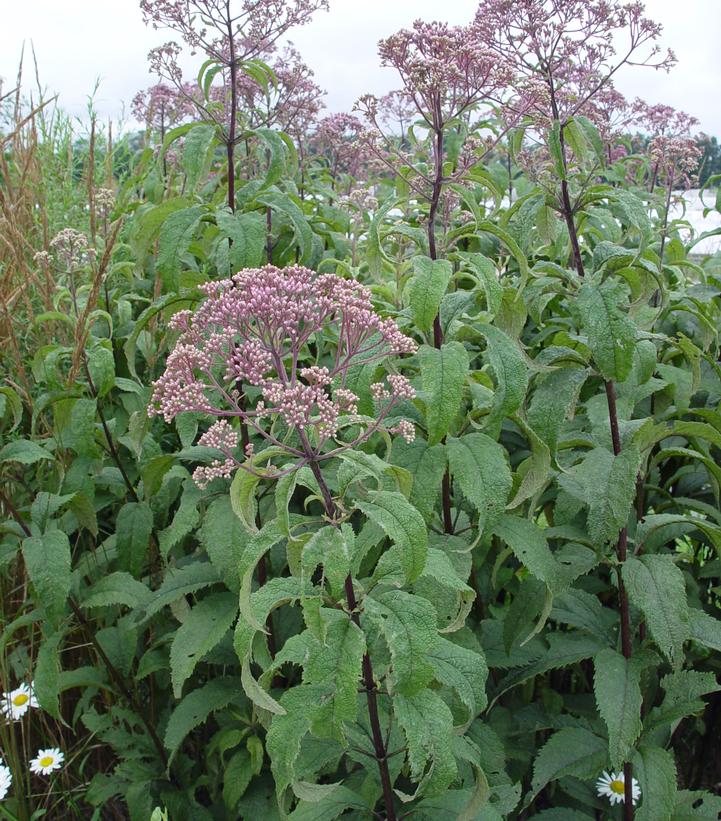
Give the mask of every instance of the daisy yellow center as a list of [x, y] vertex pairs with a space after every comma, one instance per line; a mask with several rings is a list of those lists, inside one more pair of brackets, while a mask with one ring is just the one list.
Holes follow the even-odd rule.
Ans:
[[625, 789], [624, 782], [620, 780], [616, 779], [611, 781], [609, 785], [610, 789], [615, 793], [620, 795], [624, 795]]
[[13, 702], [14, 706], [18, 706], [19, 707], [25, 705], [29, 700], [29, 696], [25, 694], [18, 694], [13, 698]]
[[45, 756], [41, 758], [39, 762], [41, 767], [47, 767], [53, 764], [54, 760], [52, 756]]

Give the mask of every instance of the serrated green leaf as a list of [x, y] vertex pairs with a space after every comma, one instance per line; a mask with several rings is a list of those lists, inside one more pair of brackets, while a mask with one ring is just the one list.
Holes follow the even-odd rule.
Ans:
[[451, 342], [443, 345], [440, 349], [423, 346], [419, 349], [418, 355], [420, 364], [428, 439], [430, 445], [438, 444], [447, 434], [452, 422], [459, 412], [469, 365], [468, 356], [463, 345], [458, 342]]
[[8, 461], [17, 462], [21, 464], [30, 465], [42, 460], [52, 461], [53, 457], [49, 452], [35, 442], [28, 440], [16, 440], [5, 445], [0, 451], [0, 463]]
[[633, 776], [638, 779], [641, 790], [641, 801], [635, 812], [635, 821], [671, 821], [673, 814], [677, 789], [676, 783], [677, 779], [676, 767], [673, 756], [670, 752], [658, 747], [642, 747], [633, 758]]
[[683, 642], [690, 637], [689, 614], [683, 575], [670, 556], [660, 555], [644, 555], [638, 558], [630, 557], [622, 564], [622, 575], [631, 603], [641, 611], [646, 621], [651, 636], [658, 647], [672, 663], [678, 663], [682, 656]]
[[504, 418], [516, 412], [524, 401], [528, 385], [528, 368], [522, 352], [517, 343], [503, 331], [491, 325], [481, 323], [475, 326], [485, 337], [487, 342], [486, 352], [495, 377], [496, 385], [491, 412], [486, 421], [486, 427], [493, 431], [499, 427]]
[[606, 763], [607, 749], [606, 742], [585, 728], [579, 727], [566, 727], [553, 734], [538, 753], [534, 761], [531, 793], [525, 799], [526, 806], [550, 782], [569, 775], [586, 780], [591, 780], [598, 775]]
[[203, 722], [215, 711], [225, 708], [232, 702], [237, 702], [243, 698], [239, 677], [221, 677], [210, 680], [202, 686], [194, 690], [184, 697], [171, 713], [165, 732], [164, 741], [165, 747], [169, 750], [171, 760], [175, 755], [186, 736], [194, 729]]
[[415, 256], [412, 261], [414, 273], [414, 277], [409, 287], [409, 303], [416, 326], [423, 332], [429, 332], [438, 313], [441, 301], [445, 293], [453, 273], [452, 264], [446, 260], [434, 260], [424, 256]]
[[512, 479], [504, 448], [484, 433], [471, 433], [458, 438], [451, 438], [447, 441], [446, 446], [450, 473], [459, 485], [464, 496], [475, 507], [479, 514], [478, 528], [481, 532], [488, 527], [493, 526], [503, 512], [512, 488]]
[[426, 654], [434, 670], [434, 676], [438, 682], [453, 689], [467, 710], [466, 726], [484, 709], [487, 703], [485, 688], [488, 670], [484, 656], [441, 637], [434, 647]]
[[398, 694], [394, 700], [394, 714], [405, 735], [408, 749], [407, 755], [412, 778], [419, 783], [418, 793], [431, 796], [441, 794], [456, 777], [457, 768], [452, 749], [453, 737], [453, 718], [450, 710], [435, 692], [425, 689], [410, 695]]
[[625, 312], [628, 302], [625, 286], [621, 281], [609, 279], [601, 283], [584, 283], [579, 292], [575, 304], [580, 316], [582, 330], [588, 335], [588, 343], [593, 355], [596, 367], [605, 379], [623, 382], [631, 374], [636, 336], [636, 328]]
[[22, 553], [28, 575], [35, 590], [38, 604], [48, 621], [57, 629], [65, 615], [67, 598], [70, 591], [71, 571], [71, 549], [67, 534], [58, 530], [51, 530], [39, 537], [31, 537], [23, 540]]
[[356, 502], [356, 507], [382, 528], [398, 547], [401, 554], [401, 561], [407, 582], [411, 583], [421, 575], [425, 564], [428, 547], [428, 540], [426, 526], [419, 512], [399, 493], [386, 491], [370, 492], [367, 500]]
[[333, 697], [323, 712], [323, 723], [328, 722], [330, 727], [337, 728], [340, 732], [343, 721], [355, 721], [358, 702], [357, 694], [361, 675], [361, 664], [365, 649], [365, 637], [361, 629], [343, 613], [328, 624], [324, 643], [313, 637], [308, 640], [309, 655], [304, 668], [304, 681], [310, 684], [327, 684], [334, 688]]
[[548, 446], [555, 457], [559, 436], [566, 419], [572, 415], [582, 386], [589, 374], [585, 369], [568, 367], [555, 370], [544, 376], [535, 389], [528, 410], [528, 422], [533, 429]]
[[431, 603], [425, 599], [399, 590], [388, 590], [375, 593], [364, 601], [364, 614], [382, 634], [391, 653], [393, 678], [398, 693], [412, 694], [421, 691], [432, 679], [435, 672], [426, 654], [434, 648], [439, 640], [437, 629], [436, 614]]
[[555, 558], [549, 547], [543, 531], [532, 521], [521, 517], [504, 514], [494, 526], [492, 532], [507, 544], [521, 563], [525, 565], [534, 576], [547, 584], [552, 591], [559, 592], [567, 585], [567, 574], [564, 568]]
[[137, 580], [130, 574], [124, 571], [117, 571], [101, 578], [86, 590], [81, 603], [82, 607], [86, 609], [116, 605], [122, 605], [132, 608], [141, 607], [148, 603], [152, 595], [151, 591], [141, 582]]
[[137, 578], [142, 575], [148, 555], [150, 537], [153, 529], [153, 514], [148, 504], [144, 502], [131, 502], [124, 505], [119, 511], [116, 521], [116, 544], [120, 568]]
[[609, 738], [609, 757], [611, 766], [619, 770], [627, 760], [641, 731], [641, 708], [643, 699], [640, 686], [640, 669], [633, 659], [627, 659], [612, 649], [607, 648], [600, 651], [594, 658], [594, 692], [599, 712], [607, 727]]
[[204, 655], [214, 648], [222, 639], [234, 623], [238, 610], [237, 599], [235, 594], [222, 592], [209, 595], [192, 607], [175, 634], [170, 649], [170, 663], [173, 691], [176, 698], [180, 698], [184, 682], [191, 676], [193, 671]]
[[240, 578], [238, 569], [244, 550], [249, 539], [249, 534], [233, 511], [229, 496], [223, 496], [211, 503], [205, 512], [199, 532], [200, 540], [219, 576], [231, 591], [238, 592], [240, 588]]
[[442, 445], [429, 446], [427, 442], [419, 437], [409, 444], [401, 437], [396, 437], [393, 442], [392, 451], [392, 461], [409, 472], [413, 479], [409, 500], [413, 506], [417, 508], [426, 522], [430, 522], [433, 516], [436, 502], [440, 494], [441, 485], [446, 466], [446, 452]]

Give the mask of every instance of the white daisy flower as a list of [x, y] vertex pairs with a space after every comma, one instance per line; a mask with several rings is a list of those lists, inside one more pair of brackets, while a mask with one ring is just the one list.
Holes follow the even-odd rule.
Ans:
[[60, 768], [64, 760], [64, 754], [57, 748], [40, 749], [35, 759], [31, 760], [30, 765], [31, 772], [38, 774], [47, 775]]
[[7, 766], [2, 765], [2, 761], [0, 759], [0, 800], [4, 799], [8, 794], [12, 781], [12, 774], [10, 770]]
[[4, 693], [0, 705], [0, 710], [7, 719], [14, 721], [19, 720], [31, 708], [36, 708], [39, 706], [33, 692], [33, 683], [29, 684], [23, 683], [17, 689]]
[[[619, 804], [625, 802], [625, 781], [623, 771], [612, 773], [604, 771], [603, 775], [599, 777], [596, 783], [596, 787], [598, 796], [608, 798], [611, 805]], [[635, 805], [641, 797], [641, 791], [638, 781], [632, 777], [632, 803]]]

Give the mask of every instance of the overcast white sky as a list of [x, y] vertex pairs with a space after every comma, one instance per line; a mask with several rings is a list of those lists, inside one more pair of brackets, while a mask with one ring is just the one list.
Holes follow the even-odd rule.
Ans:
[[[4, 77], [6, 90], [12, 87], [23, 42], [28, 52], [31, 40], [38, 58], [41, 81], [48, 89], [60, 94], [60, 102], [72, 115], [82, 115], [97, 77], [101, 86], [95, 98], [96, 109], [105, 117], [118, 118], [137, 90], [153, 82], [147, 70], [147, 50], [171, 37], [168, 33], [143, 26], [138, 0], [0, 0], [0, 77]], [[377, 40], [418, 18], [464, 24], [472, 18], [478, 0], [330, 0], [331, 12], [318, 14], [309, 25], [294, 30], [290, 36], [328, 93], [326, 106], [333, 111], [348, 110], [360, 95], [367, 92], [381, 94], [397, 85], [393, 72], [379, 67], [376, 49]], [[702, 130], [721, 136], [721, 0], [646, 0], [647, 14], [664, 25], [664, 44], [674, 49], [680, 62], [670, 75], [644, 69], [629, 70], [618, 78], [617, 87], [627, 95], [672, 105], [698, 117]], [[25, 66], [30, 80], [32, 64]]]

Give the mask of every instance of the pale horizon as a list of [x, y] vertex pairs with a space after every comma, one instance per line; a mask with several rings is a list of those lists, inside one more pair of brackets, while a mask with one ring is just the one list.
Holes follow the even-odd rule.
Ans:
[[[131, 126], [130, 104], [135, 93], [157, 81], [148, 71], [146, 57], [152, 47], [173, 38], [173, 33], [144, 26], [137, 0], [37, 0], [17, 4], [14, 0], [0, 0], [4, 4], [0, 70], [6, 91], [14, 87], [22, 47], [25, 42], [25, 88], [28, 93], [35, 89], [31, 42], [37, 58], [41, 83], [50, 94], [59, 94], [59, 104], [69, 115], [83, 119], [96, 79], [100, 82], [93, 104], [99, 116], [118, 122], [124, 117]], [[291, 30], [289, 38], [315, 73], [316, 82], [328, 92], [325, 101], [328, 112], [348, 111], [363, 93], [383, 94], [399, 85], [393, 71], [380, 67], [376, 41], [418, 18], [460, 24], [471, 20], [478, 0], [446, 0], [440, 14], [438, 0], [366, 0], [362, 5], [348, 0], [330, 0], [330, 12], [318, 12], [310, 24]], [[616, 85], [628, 98], [640, 97], [651, 103], [666, 103], [699, 118], [698, 130], [721, 137], [721, 108], [715, 103], [721, 83], [721, 55], [716, 47], [721, 27], [721, 3], [716, 0], [688, 0], [683, 5], [671, 0], [646, 0], [647, 14], [665, 26], [662, 44], [675, 50], [679, 63], [669, 74], [642, 68], [625, 68], [618, 74]], [[198, 63], [187, 55], [183, 67], [189, 77]]]

